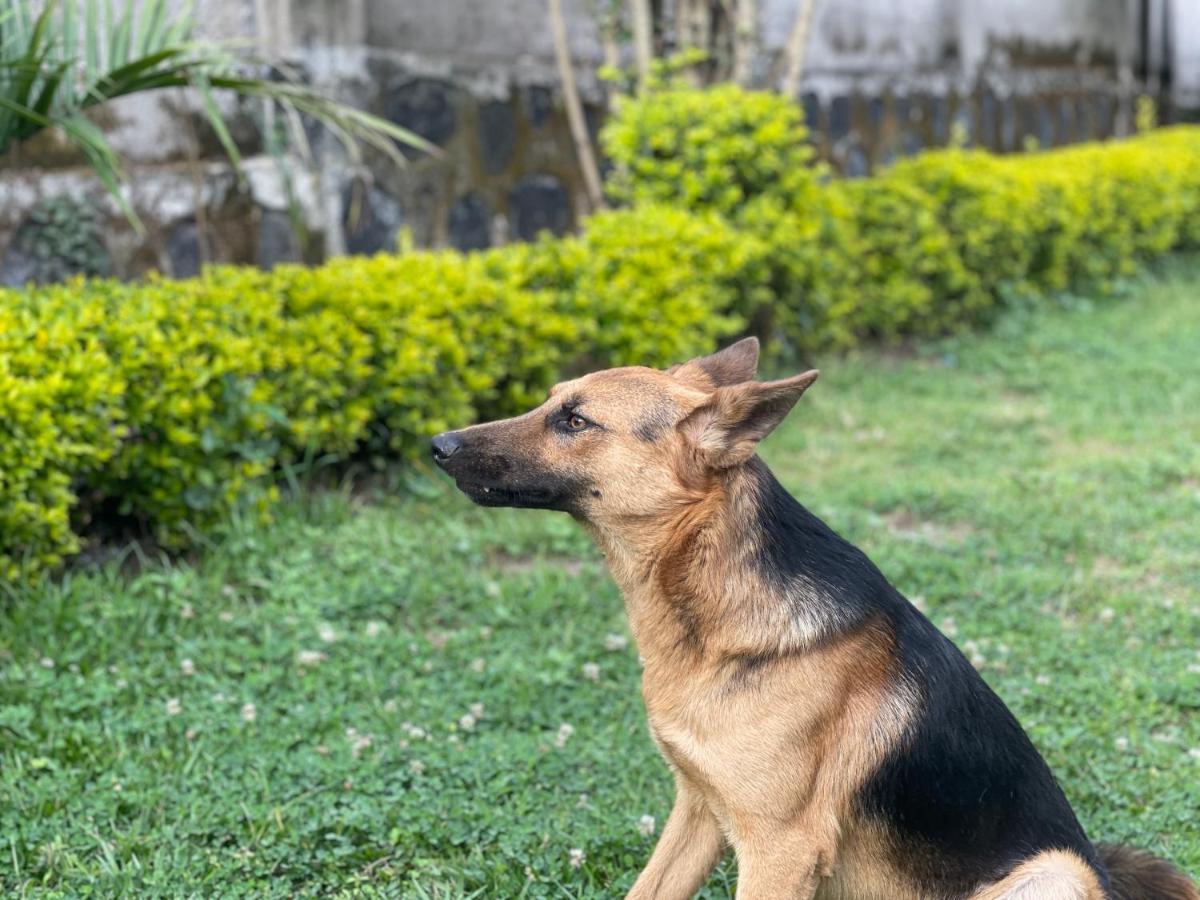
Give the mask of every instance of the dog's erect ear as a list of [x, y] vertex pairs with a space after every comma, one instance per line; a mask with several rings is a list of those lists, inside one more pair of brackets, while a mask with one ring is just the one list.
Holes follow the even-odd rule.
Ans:
[[700, 357], [667, 369], [668, 374], [696, 389], [707, 391], [720, 387], [736, 384], [754, 379], [757, 369], [760, 343], [756, 337], [748, 337], [708, 356]]
[[715, 469], [728, 468], [746, 461], [753, 455], [759, 442], [769, 434], [787, 415], [804, 392], [819, 377], [816, 369], [793, 377], [773, 382], [746, 382], [717, 388], [706, 402], [693, 411], [681, 424], [708, 465]]

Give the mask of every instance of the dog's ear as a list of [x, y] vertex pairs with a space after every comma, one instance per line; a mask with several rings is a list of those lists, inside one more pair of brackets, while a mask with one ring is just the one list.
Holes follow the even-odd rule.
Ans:
[[696, 358], [668, 369], [666, 373], [691, 387], [706, 391], [751, 380], [756, 376], [759, 353], [759, 340], [755, 337], [748, 337], [708, 356]]
[[717, 388], [705, 403], [694, 409], [680, 425], [707, 464], [714, 469], [728, 468], [746, 461], [753, 455], [759, 442], [769, 434], [787, 415], [804, 392], [819, 377], [816, 369], [793, 377], [773, 382], [746, 382]]

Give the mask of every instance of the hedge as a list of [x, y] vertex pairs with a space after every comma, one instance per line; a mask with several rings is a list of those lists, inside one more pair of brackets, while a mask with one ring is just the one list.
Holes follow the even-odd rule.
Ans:
[[337, 259], [316, 268], [211, 268], [195, 280], [91, 281], [0, 292], [0, 577], [13, 578], [54, 567], [94, 535], [128, 527], [173, 546], [240, 507], [266, 514], [274, 497], [272, 476], [282, 465], [318, 456], [334, 460], [419, 453], [428, 435], [473, 419], [515, 412], [538, 400], [562, 373], [623, 363], [666, 364], [709, 349], [718, 341], [749, 329], [783, 337], [802, 353], [875, 339], [939, 333], [985, 321], [1011, 297], [1106, 283], [1173, 249], [1200, 246], [1200, 129], [1168, 128], [1129, 139], [1006, 158], [961, 148], [925, 153], [868, 180], [836, 181], [814, 161], [795, 107], [778, 97], [724, 86], [707, 91], [664, 85], [622, 104], [601, 137], [613, 166], [608, 188], [624, 207], [589, 218], [579, 235], [471, 254], [427, 251]]
[[813, 164], [795, 105], [774, 94], [746, 92], [726, 86], [704, 90], [667, 83], [636, 98], [625, 98], [601, 138], [614, 168], [608, 183], [615, 200], [666, 200], [694, 212], [716, 211], [768, 246], [767, 262], [775, 298], [771, 320], [800, 351], [849, 346], [865, 339], [932, 334], [985, 321], [1014, 294], [1039, 295], [1085, 285], [1101, 289], [1169, 250], [1197, 246], [1200, 226], [1200, 128], [1179, 127], [1150, 131], [1128, 140], [1085, 144], [1031, 154], [998, 156], [979, 150], [949, 149], [922, 153], [868, 179], [833, 180], [825, 167]]
[[240, 507], [265, 512], [274, 496], [268, 473], [286, 463], [316, 456], [343, 460], [365, 452], [400, 456], [423, 451], [427, 436], [476, 418], [517, 412], [532, 403], [571, 365], [611, 365], [630, 360], [664, 364], [702, 351], [746, 326], [741, 309], [760, 300], [761, 252], [719, 217], [649, 207], [597, 215], [577, 237], [477, 254], [422, 252], [337, 259], [315, 269], [284, 265], [269, 272], [237, 267], [210, 268], [200, 279], [129, 282], [94, 280], [0, 292], [0, 578], [54, 567], [100, 525], [149, 533], [170, 547]]

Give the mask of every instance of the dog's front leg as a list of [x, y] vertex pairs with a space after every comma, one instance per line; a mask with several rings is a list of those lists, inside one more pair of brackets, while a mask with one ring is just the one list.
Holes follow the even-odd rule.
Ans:
[[702, 884], [718, 861], [724, 847], [724, 837], [716, 820], [699, 793], [683, 776], [676, 776], [677, 791], [674, 805], [650, 859], [627, 896], [627, 900], [684, 900], [691, 897]]
[[802, 835], [798, 838], [785, 832], [768, 838], [741, 842], [736, 846], [738, 866], [737, 900], [812, 900], [819, 886], [821, 871], [821, 859], [811, 848], [811, 842]]

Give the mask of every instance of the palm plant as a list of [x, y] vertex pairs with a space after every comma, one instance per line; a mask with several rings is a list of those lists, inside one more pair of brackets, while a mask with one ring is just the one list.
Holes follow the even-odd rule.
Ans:
[[290, 139], [307, 152], [302, 114], [320, 122], [337, 137], [354, 163], [359, 163], [364, 145], [379, 150], [398, 165], [405, 164], [398, 143], [431, 150], [420, 137], [377, 116], [340, 104], [289, 78], [255, 76], [269, 68], [263, 62], [234, 52], [231, 46], [195, 40], [191, 4], [173, 13], [167, 0], [125, 0], [114, 9], [113, 0], [44, 0], [37, 12], [29, 0], [0, 0], [0, 155], [43, 130], [53, 128], [81, 152], [127, 216], [137, 226], [137, 217], [120, 191], [125, 178], [119, 155], [87, 114], [90, 109], [118, 97], [166, 88], [191, 87], [197, 92], [204, 113], [233, 165], [238, 166], [241, 159], [214, 94], [221, 91], [263, 99], [279, 109]]

